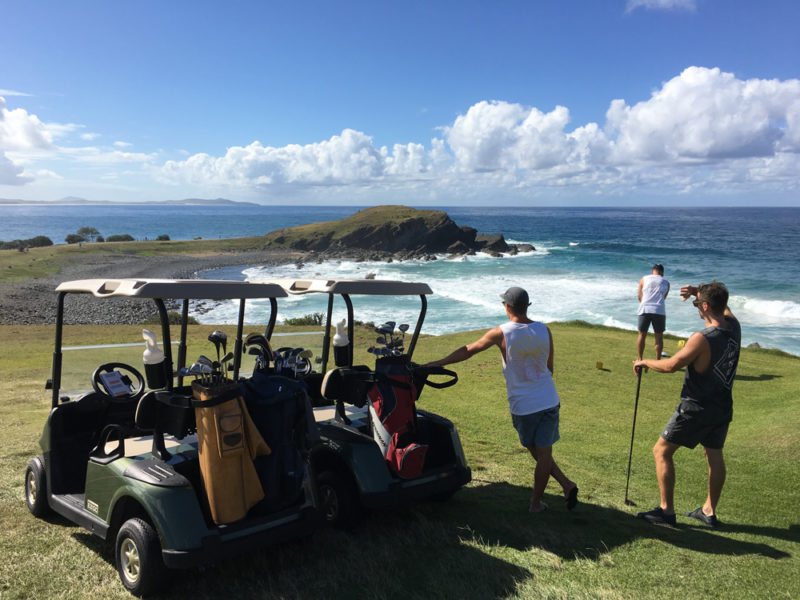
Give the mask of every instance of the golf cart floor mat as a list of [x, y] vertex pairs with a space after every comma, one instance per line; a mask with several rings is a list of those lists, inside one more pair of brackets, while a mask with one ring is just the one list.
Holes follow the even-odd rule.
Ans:
[[411, 373], [407, 356], [387, 357], [376, 360], [376, 381], [368, 392], [371, 423], [374, 439], [381, 449], [391, 471], [402, 478], [408, 479], [416, 477], [423, 471], [428, 445], [416, 443], [416, 409], [415, 405], [419, 392]]
[[235, 383], [208, 388], [193, 381], [193, 395], [196, 401], [195, 409], [200, 467], [203, 483], [213, 519], [217, 524], [234, 522], [246, 516], [247, 512], [265, 496], [253, 461], [256, 457], [269, 454], [271, 450], [252, 421], [243, 400], [241, 387]]

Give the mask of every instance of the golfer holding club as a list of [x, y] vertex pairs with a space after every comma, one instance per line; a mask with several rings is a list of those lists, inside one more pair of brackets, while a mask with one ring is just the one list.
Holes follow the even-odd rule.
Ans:
[[477, 341], [459, 348], [442, 359], [429, 363], [425, 366], [442, 366], [463, 361], [493, 346], [497, 346], [500, 351], [507, 390], [507, 394], [513, 425], [517, 430], [521, 444], [527, 448], [536, 462], [533, 492], [528, 509], [536, 514], [549, 508], [542, 500], [549, 477], [553, 476], [562, 487], [567, 509], [572, 510], [577, 503], [578, 486], [562, 472], [553, 459], [551, 446], [560, 438], [558, 429], [560, 400], [552, 378], [554, 353], [552, 336], [548, 327], [542, 323], [533, 321], [527, 317], [527, 309], [530, 304], [527, 292], [519, 287], [511, 287], [501, 296], [509, 321], [491, 329]]
[[728, 291], [723, 283], [714, 281], [708, 284], [681, 287], [680, 295], [685, 300], [695, 295], [693, 303], [707, 327], [693, 334], [682, 349], [670, 358], [638, 360], [634, 362], [634, 371], [639, 377], [642, 369], [670, 373], [687, 367], [679, 405], [663, 431], [653, 450], [661, 500], [660, 505], [651, 511], [637, 513], [636, 517], [657, 524], [676, 525], [673, 497], [675, 478], [673, 455], [681, 445], [692, 449], [699, 443], [703, 446], [708, 465], [708, 494], [704, 505], [685, 515], [715, 529], [720, 523], [715, 514], [726, 475], [722, 450], [732, 416], [732, 388], [739, 358], [741, 333], [740, 324], [727, 307]]

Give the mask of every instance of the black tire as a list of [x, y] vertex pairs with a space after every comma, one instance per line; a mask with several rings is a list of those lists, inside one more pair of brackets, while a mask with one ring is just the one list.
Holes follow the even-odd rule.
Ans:
[[25, 498], [26, 504], [30, 512], [37, 518], [43, 518], [51, 512], [47, 498], [47, 491], [46, 476], [43, 459], [40, 455], [29, 461], [26, 469], [25, 478]]
[[150, 524], [139, 518], [130, 518], [120, 528], [116, 538], [114, 555], [116, 567], [121, 580], [128, 591], [137, 596], [145, 596], [162, 590], [166, 584], [167, 570], [163, 561], [158, 535], [155, 530]]
[[343, 473], [331, 470], [321, 472], [317, 479], [317, 483], [320, 499], [320, 510], [327, 526], [343, 529], [348, 529], [356, 526], [361, 517], [361, 508], [353, 485], [349, 477]]

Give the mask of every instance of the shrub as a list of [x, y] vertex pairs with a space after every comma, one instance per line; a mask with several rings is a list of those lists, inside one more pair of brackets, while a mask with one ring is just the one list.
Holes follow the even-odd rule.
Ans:
[[106, 238], [106, 242], [122, 242], [135, 241], [135, 238], [128, 234], [114, 234], [116, 235], [111, 235]]
[[86, 241], [84, 237], [78, 234], [69, 234], [65, 237], [65, 241], [67, 244], [71, 244], [80, 243]]
[[170, 236], [166, 234], [160, 234], [156, 239], [156, 241], [170, 241]]
[[0, 249], [15, 249], [22, 250], [29, 248], [49, 246], [54, 245], [51, 239], [45, 236], [37, 236], [32, 238], [24, 240], [19, 240], [19, 239], [8, 242], [0, 241]]
[[283, 322], [287, 325], [293, 326], [310, 325], [321, 325], [323, 321], [324, 317], [324, 313], [311, 313], [313, 314], [308, 314], [302, 317], [294, 318], [288, 318]]
[[[170, 325], [177, 325], [181, 324], [181, 313], [176, 311], [167, 311], [168, 321]], [[157, 314], [146, 320], [142, 323], [147, 325], [160, 324], [160, 320]], [[192, 325], [199, 324], [196, 318], [189, 316], [187, 320], [187, 323]]]
[[93, 227], [84, 226], [77, 230], [77, 234], [81, 236], [90, 241], [95, 241], [100, 235], [99, 231]]

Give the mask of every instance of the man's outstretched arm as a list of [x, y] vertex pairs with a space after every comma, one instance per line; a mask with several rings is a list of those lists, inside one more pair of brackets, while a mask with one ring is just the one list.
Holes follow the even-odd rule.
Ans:
[[500, 327], [495, 327], [488, 331], [484, 336], [472, 343], [462, 346], [443, 358], [427, 363], [426, 366], [443, 366], [463, 361], [468, 359], [472, 356], [493, 346], [500, 346], [503, 339], [503, 335]]

